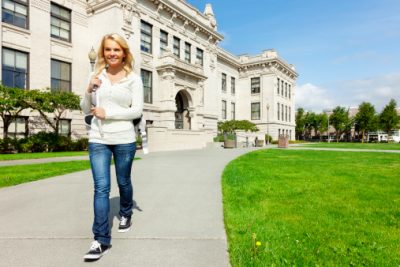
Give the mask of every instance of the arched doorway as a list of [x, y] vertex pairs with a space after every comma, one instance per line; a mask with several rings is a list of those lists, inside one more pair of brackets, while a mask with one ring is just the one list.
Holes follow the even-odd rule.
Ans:
[[190, 116], [188, 108], [189, 108], [189, 100], [187, 95], [183, 91], [179, 91], [176, 96], [175, 98], [176, 106], [177, 109], [175, 113], [175, 129], [184, 129], [188, 130], [191, 129], [191, 123]]

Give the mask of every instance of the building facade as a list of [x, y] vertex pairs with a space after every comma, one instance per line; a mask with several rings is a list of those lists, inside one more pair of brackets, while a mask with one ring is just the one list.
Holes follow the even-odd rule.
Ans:
[[[275, 50], [267, 50], [256, 56], [234, 56], [217, 45], [224, 38], [217, 30], [217, 22], [210, 5], [206, 5], [203, 13], [182, 0], [53, 0], [2, 0], [1, 43], [2, 83], [9, 86], [31, 89], [48, 88], [71, 91], [83, 96], [91, 70], [88, 54], [92, 48], [97, 49], [103, 35], [114, 32], [121, 34], [127, 39], [135, 59], [134, 71], [142, 76], [144, 87], [144, 117], [147, 123], [149, 138], [149, 149], [154, 151], [165, 150], [202, 148], [212, 142], [217, 133], [217, 122], [232, 119], [253, 121], [261, 131], [253, 134], [245, 133], [238, 137], [263, 138], [267, 132], [276, 140], [279, 134], [288, 135], [290, 139], [295, 139], [294, 97], [297, 74], [294, 67], [280, 58]], [[8, 129], [16, 135], [32, 134], [44, 129], [37, 115], [26, 111]], [[66, 114], [60, 129], [74, 138], [85, 137], [86, 131], [80, 110]]]

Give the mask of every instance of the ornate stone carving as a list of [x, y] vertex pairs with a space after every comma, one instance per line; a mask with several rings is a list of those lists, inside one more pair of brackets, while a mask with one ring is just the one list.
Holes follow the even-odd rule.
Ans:
[[134, 14], [135, 15], [140, 18], [140, 14], [137, 9], [137, 5], [136, 1], [133, 1], [133, 4], [129, 4], [125, 3], [121, 4], [121, 6], [123, 13], [123, 23], [122, 30], [124, 31], [125, 35], [126, 38], [129, 39], [133, 33], [132, 22]]
[[216, 67], [215, 61], [213, 57], [211, 57], [210, 60], [210, 65], [209, 65], [211, 70], [212, 70], [213, 72]]
[[157, 7], [157, 12], [156, 10], [157, 16], [159, 19], [161, 16], [161, 12], [164, 8], [162, 3], [159, 3]]

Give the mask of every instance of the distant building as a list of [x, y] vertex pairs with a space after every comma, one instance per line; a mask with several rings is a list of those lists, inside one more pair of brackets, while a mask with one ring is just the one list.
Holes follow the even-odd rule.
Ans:
[[[2, 6], [1, 41], [2, 82], [6, 85], [28, 89], [37, 89], [50, 87], [54, 90], [72, 91], [80, 95], [85, 92], [90, 71], [88, 54], [92, 47], [96, 50], [103, 34], [117, 32], [127, 38], [135, 58], [135, 72], [141, 75], [144, 83], [144, 116], [148, 126], [150, 150], [188, 149], [205, 147], [217, 133], [217, 122], [232, 119], [253, 121], [261, 131], [250, 137], [264, 138], [267, 132], [276, 140], [279, 134], [289, 135], [290, 139], [295, 139], [294, 100], [297, 74], [293, 66], [284, 61], [275, 50], [267, 50], [256, 56], [234, 56], [217, 45], [224, 38], [217, 30], [217, 21], [209, 4], [203, 14], [184, 0], [102, 0], [53, 0], [18, 1], [6, 0]], [[36, 114], [27, 111], [9, 127], [10, 134], [22, 136], [37, 132], [46, 128]], [[61, 133], [77, 138], [86, 135], [81, 111], [67, 113], [61, 124]]]

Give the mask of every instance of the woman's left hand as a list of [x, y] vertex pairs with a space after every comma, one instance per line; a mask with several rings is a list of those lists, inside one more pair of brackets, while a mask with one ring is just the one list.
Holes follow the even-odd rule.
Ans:
[[105, 119], [106, 113], [105, 115], [105, 110], [103, 108], [99, 107], [95, 107], [91, 108], [91, 114], [95, 116], [96, 118], [101, 119]]

